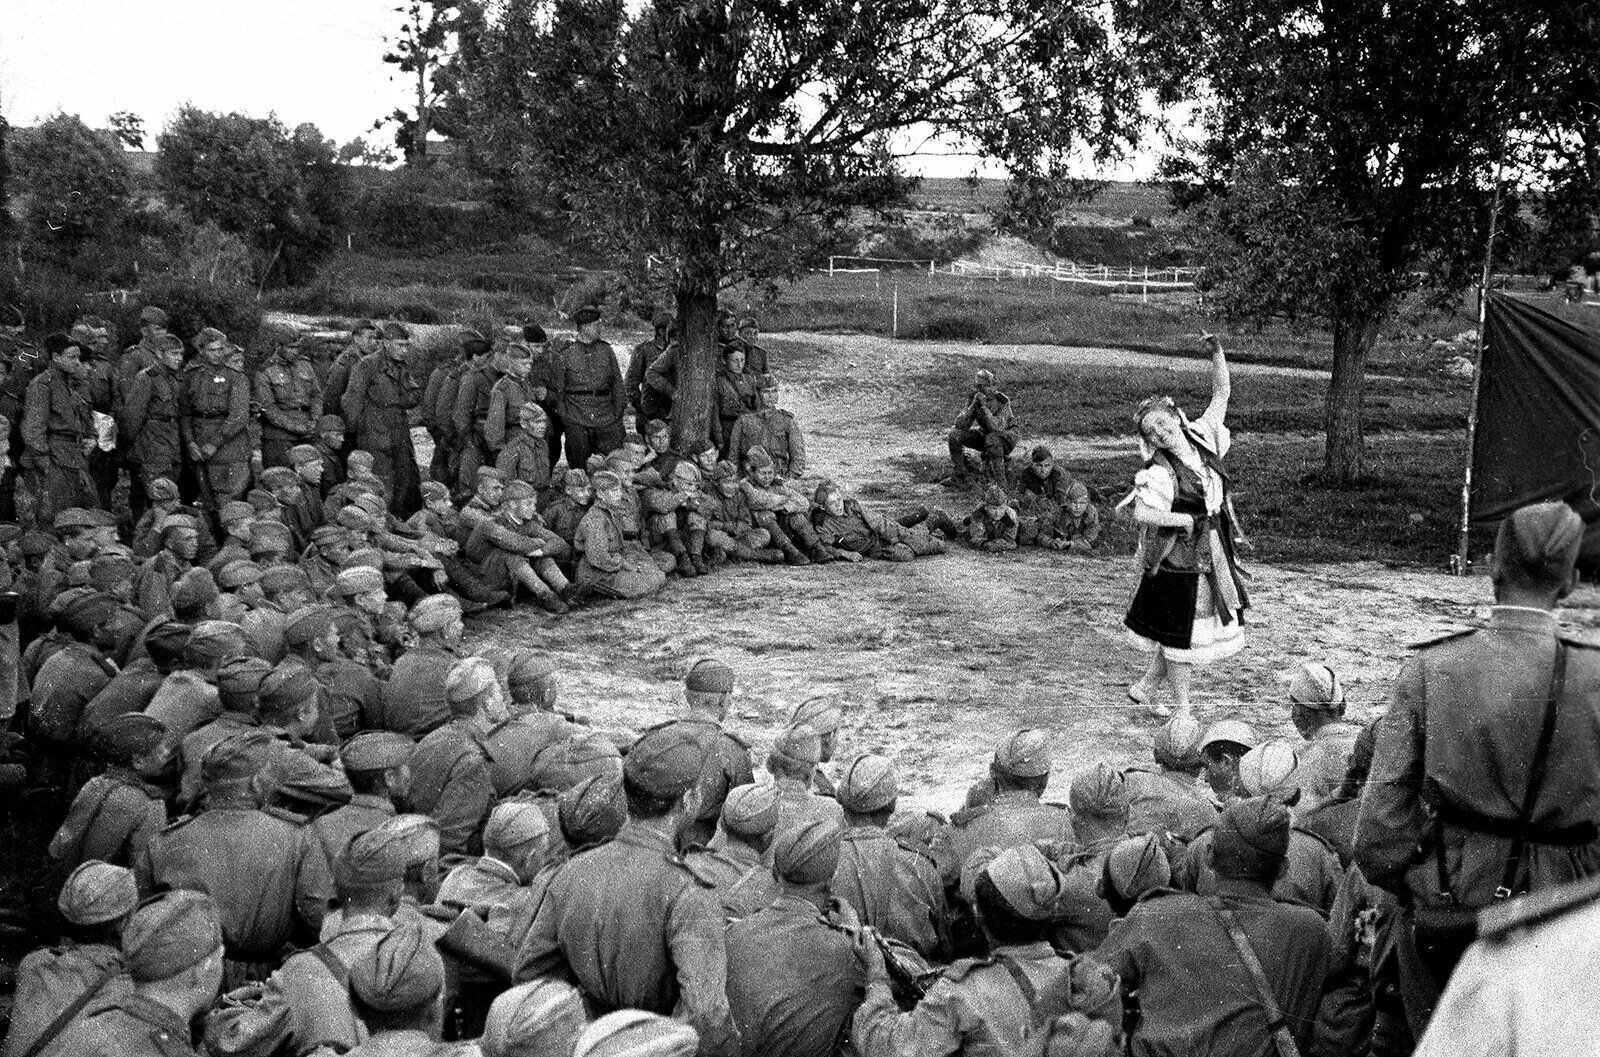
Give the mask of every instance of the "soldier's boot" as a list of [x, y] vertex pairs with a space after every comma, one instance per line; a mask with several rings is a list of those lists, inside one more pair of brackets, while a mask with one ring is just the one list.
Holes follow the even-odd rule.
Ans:
[[664, 538], [673, 556], [675, 563], [675, 571], [684, 578], [694, 578], [701, 574], [693, 563], [686, 547], [681, 533], [675, 529], [663, 533]]
[[927, 520], [929, 516], [929, 508], [925, 505], [920, 505], [913, 510], [900, 516], [897, 520], [902, 527], [911, 528], [916, 526]]
[[532, 594], [539, 605], [548, 612], [556, 614], [566, 613], [569, 607], [538, 575], [530, 566], [524, 565], [516, 571], [517, 580]]
[[782, 552], [785, 561], [789, 564], [795, 566], [807, 566], [811, 564], [811, 560], [781, 531], [771, 531], [773, 546]]
[[711, 571], [705, 557], [706, 532], [702, 530], [692, 530], [688, 533], [687, 548], [689, 558], [697, 574], [706, 575]]

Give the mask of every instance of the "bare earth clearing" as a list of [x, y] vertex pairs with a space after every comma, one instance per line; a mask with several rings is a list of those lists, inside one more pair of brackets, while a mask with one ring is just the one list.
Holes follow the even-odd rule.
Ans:
[[[838, 756], [874, 750], [896, 759], [910, 805], [951, 811], [986, 766], [993, 743], [1006, 730], [1027, 724], [1056, 731], [1059, 775], [1103, 759], [1123, 764], [1147, 758], [1155, 724], [1123, 697], [1146, 660], [1123, 637], [1120, 620], [1133, 583], [1127, 553], [1080, 559], [1030, 550], [1004, 557], [960, 551], [903, 565], [876, 562], [797, 569], [735, 565], [708, 578], [670, 581], [663, 594], [639, 603], [608, 603], [555, 620], [524, 607], [473, 621], [470, 642], [520, 642], [544, 649], [564, 666], [563, 703], [601, 723], [641, 726], [670, 717], [681, 699], [681, 676], [693, 658], [714, 653], [736, 666], [741, 680], [730, 726], [763, 753], [795, 704], [818, 693], [837, 694], [851, 705]], [[1278, 675], [1300, 659], [1324, 660], [1344, 677], [1357, 719], [1380, 706], [1408, 644], [1461, 626], [1481, 612], [1489, 597], [1488, 580], [1360, 564], [1252, 567], [1255, 581], [1250, 645], [1234, 662], [1196, 677], [1202, 719], [1238, 714], [1267, 735], [1290, 736]], [[851, 489], [898, 496], [894, 510], [925, 502], [960, 508], [966, 497], [907, 478], [906, 456], [942, 455], [942, 436], [908, 432], [885, 421], [904, 372], [946, 354], [1015, 358], [1082, 356], [1082, 362], [1205, 370], [1205, 363], [1109, 350], [893, 342], [856, 336], [786, 335], [827, 349], [826, 366], [804, 382], [786, 375], [783, 401], [805, 427], [811, 464]], [[1027, 436], [1024, 443], [1047, 440], [1070, 467], [1130, 450], [1132, 442]], [[1586, 589], [1566, 616], [1577, 624], [1593, 624], [1597, 593]], [[1249, 376], [1267, 368], [1240, 366], [1234, 399], [1247, 401]], [[1059, 778], [1049, 796], [1065, 798], [1065, 782]]]

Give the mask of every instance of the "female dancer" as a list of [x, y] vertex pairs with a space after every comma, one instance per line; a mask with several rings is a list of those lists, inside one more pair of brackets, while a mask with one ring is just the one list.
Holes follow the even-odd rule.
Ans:
[[1130, 700], [1148, 705], [1152, 716], [1170, 717], [1173, 708], [1154, 699], [1163, 683], [1170, 689], [1178, 711], [1189, 713], [1192, 666], [1223, 660], [1243, 647], [1243, 611], [1249, 606], [1242, 575], [1235, 562], [1228, 478], [1222, 463], [1232, 440], [1224, 420], [1230, 393], [1230, 376], [1221, 345], [1215, 335], [1205, 334], [1213, 359], [1212, 400], [1201, 418], [1191, 421], [1170, 397], [1151, 397], [1140, 403], [1136, 415], [1145, 467], [1136, 476], [1134, 490], [1122, 505], [1132, 502], [1141, 531], [1138, 553], [1140, 581], [1124, 622], [1138, 648], [1154, 653], [1148, 670], [1127, 690]]

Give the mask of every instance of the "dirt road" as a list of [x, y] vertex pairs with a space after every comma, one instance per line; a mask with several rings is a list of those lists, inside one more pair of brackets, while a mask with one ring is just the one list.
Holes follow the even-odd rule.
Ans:
[[[735, 566], [709, 578], [670, 582], [662, 596], [640, 603], [608, 604], [552, 621], [525, 608], [473, 622], [475, 637], [526, 642], [548, 651], [564, 665], [563, 701], [603, 722], [642, 725], [668, 717], [681, 699], [681, 676], [693, 658], [716, 653], [741, 673], [732, 726], [755, 745], [759, 759], [795, 704], [817, 693], [837, 694], [850, 704], [840, 756], [875, 750], [898, 760], [910, 804], [946, 809], [957, 807], [968, 784], [983, 773], [994, 742], [1010, 728], [1030, 724], [1054, 730], [1061, 775], [1102, 758], [1124, 763], [1146, 758], [1155, 725], [1123, 696], [1144, 661], [1121, 634], [1120, 619], [1132, 583], [1127, 554], [1082, 559], [1033, 551], [985, 557], [964, 551], [903, 565], [876, 563], [805, 568]], [[1349, 688], [1353, 714], [1361, 718], [1380, 703], [1408, 644], [1464, 624], [1488, 601], [1487, 581], [1392, 569], [1375, 564], [1256, 568], [1249, 645], [1241, 657], [1195, 681], [1203, 719], [1238, 714], [1265, 734], [1290, 735], [1278, 677], [1295, 662], [1313, 657], [1337, 669]], [[819, 340], [840, 352], [812, 382], [785, 386], [784, 401], [806, 428], [812, 464], [854, 490], [897, 497], [888, 505], [958, 501], [940, 487], [909, 480], [904, 457], [940, 453], [940, 437], [906, 431], [886, 421], [897, 372], [936, 352], [914, 345], [830, 336]], [[1054, 438], [1067, 461], [1094, 457], [1095, 450], [1076, 438]], [[1576, 618], [1593, 617], [1596, 600], [1590, 592]], [[1065, 797], [1064, 778], [1050, 794]]]

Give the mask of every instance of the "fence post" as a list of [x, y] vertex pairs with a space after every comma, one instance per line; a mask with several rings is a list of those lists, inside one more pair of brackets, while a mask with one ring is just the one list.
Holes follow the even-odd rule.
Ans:
[[831, 279], [835, 273], [835, 257], [830, 254], [828, 261], [828, 273]]
[[898, 339], [898, 302], [899, 284], [897, 280], [893, 287], [892, 318], [892, 339]]
[[1148, 303], [1148, 297], [1149, 269], [1147, 264], [1144, 268], [1144, 284], [1142, 288], [1142, 292], [1141, 299], [1142, 303]]

